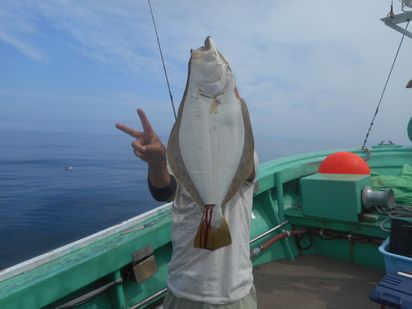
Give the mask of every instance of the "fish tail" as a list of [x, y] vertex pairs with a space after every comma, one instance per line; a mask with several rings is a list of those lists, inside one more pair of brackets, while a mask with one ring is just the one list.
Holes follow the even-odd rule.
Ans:
[[[231, 244], [231, 237], [229, 228], [225, 217], [221, 214], [221, 220], [213, 220], [213, 209], [215, 205], [209, 204], [205, 206], [205, 212], [198, 229], [194, 242], [194, 248], [200, 248], [210, 250], [215, 250], [220, 248]], [[212, 224], [212, 219], [216, 224]]]

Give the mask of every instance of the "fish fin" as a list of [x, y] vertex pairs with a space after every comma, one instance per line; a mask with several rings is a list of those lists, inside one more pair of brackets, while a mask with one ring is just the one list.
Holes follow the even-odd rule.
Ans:
[[204, 249], [211, 250], [211, 251], [230, 245], [232, 241], [230, 231], [226, 220], [223, 215], [219, 225], [215, 226], [211, 225], [212, 218], [213, 212], [213, 205], [206, 205], [205, 215], [202, 219], [197, 232], [194, 242], [194, 247]]
[[238, 168], [222, 203], [223, 206], [235, 195], [246, 180], [250, 178], [253, 174], [255, 169], [254, 164], [254, 141], [253, 132], [248, 111], [246, 103], [243, 99], [240, 99], [241, 106], [244, 125], [244, 143], [242, 151], [241, 157]]
[[188, 78], [186, 86], [184, 95], [181, 103], [179, 107], [177, 118], [170, 134], [167, 147], [167, 158], [168, 162], [173, 174], [180, 184], [182, 184], [193, 200], [199, 205], [204, 205], [197, 190], [192, 181], [184, 164], [180, 150], [179, 139], [179, 133], [181, 120], [184, 107], [189, 86], [190, 64], [189, 65], [189, 69]]

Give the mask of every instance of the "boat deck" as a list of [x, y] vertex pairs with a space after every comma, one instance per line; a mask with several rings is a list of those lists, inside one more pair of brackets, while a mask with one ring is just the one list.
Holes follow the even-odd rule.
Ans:
[[368, 299], [369, 293], [385, 274], [381, 271], [339, 261], [318, 255], [297, 256], [296, 261], [281, 260], [255, 267], [254, 274], [258, 304], [258, 308], [299, 309], [345, 309], [349, 308], [356, 309], [373, 308], [373, 303]]

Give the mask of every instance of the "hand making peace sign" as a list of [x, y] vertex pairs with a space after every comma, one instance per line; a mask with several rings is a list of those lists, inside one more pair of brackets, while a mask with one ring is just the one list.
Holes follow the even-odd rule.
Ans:
[[137, 111], [143, 128], [143, 132], [135, 130], [126, 126], [122, 124], [116, 124], [116, 128], [122, 131], [131, 136], [137, 138], [132, 144], [133, 150], [136, 156], [149, 163], [154, 163], [164, 161], [166, 161], [166, 148], [162, 143], [160, 139], [154, 131], [143, 110], [139, 108]]

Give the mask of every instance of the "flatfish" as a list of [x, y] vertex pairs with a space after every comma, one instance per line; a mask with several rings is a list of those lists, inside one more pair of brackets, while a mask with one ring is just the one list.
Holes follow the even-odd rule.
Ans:
[[175, 177], [183, 186], [193, 199], [204, 211], [194, 242], [194, 247], [214, 250], [231, 244], [230, 228], [224, 216], [224, 208], [227, 202], [232, 198], [254, 170], [254, 142], [252, 129], [246, 103], [240, 97], [229, 64], [217, 49], [212, 38], [207, 37], [202, 47], [191, 51], [186, 88], [179, 109], [177, 118], [170, 135], [167, 148], [167, 156], [170, 167]]

